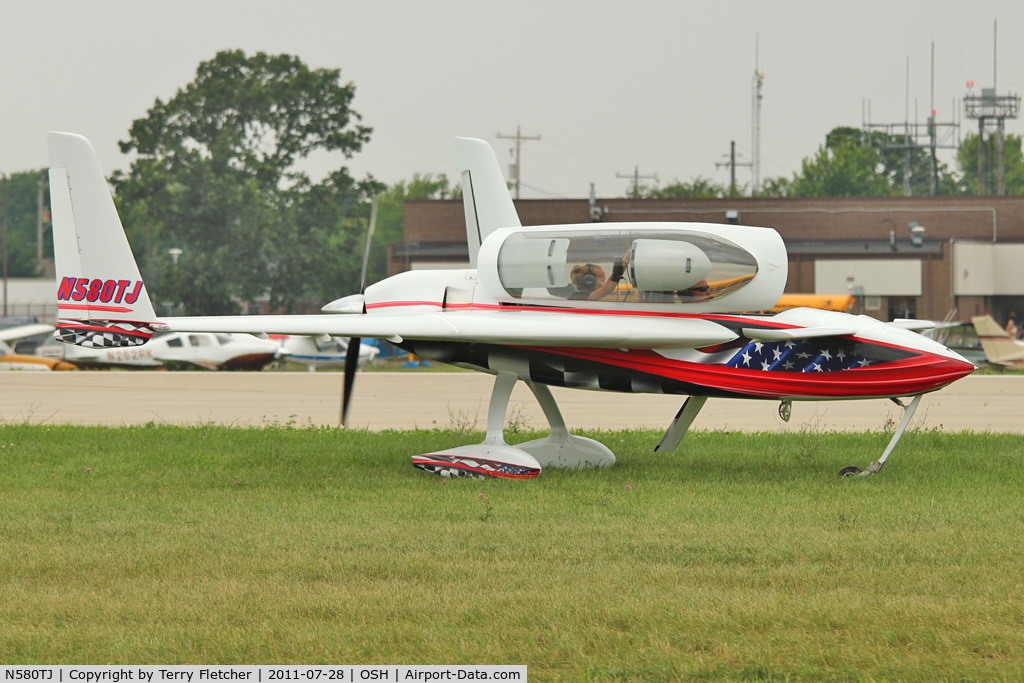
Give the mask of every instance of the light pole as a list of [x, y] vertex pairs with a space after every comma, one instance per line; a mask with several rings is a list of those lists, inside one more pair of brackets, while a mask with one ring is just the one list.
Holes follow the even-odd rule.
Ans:
[[3, 175], [3, 226], [2, 246], [3, 270], [3, 316], [7, 318], [8, 312], [8, 223], [7, 218], [8, 196], [8, 177], [5, 172]]

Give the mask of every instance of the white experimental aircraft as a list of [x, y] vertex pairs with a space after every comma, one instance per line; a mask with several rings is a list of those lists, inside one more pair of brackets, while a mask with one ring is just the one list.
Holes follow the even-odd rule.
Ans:
[[[199, 317], [156, 317], [92, 147], [84, 137], [64, 133], [49, 134], [51, 190], [59, 300], [58, 337], [66, 342], [91, 347], [130, 347], [144, 344], [154, 331], [242, 332], [384, 338], [419, 356], [495, 375], [484, 442], [412, 457], [414, 466], [446, 476], [536, 477], [544, 467], [610, 466], [616, 458], [603, 443], [569, 434], [548, 385], [623, 392], [651, 392], [689, 396], [655, 450], [674, 450], [709, 396], [778, 400], [780, 416], [788, 420], [792, 401], [889, 398], [906, 408], [886, 451], [863, 474], [878, 472], [904, 431], [922, 397], [972, 372], [975, 366], [945, 347], [910, 330], [931, 326], [914, 320], [882, 323], [870, 317], [799, 308], [768, 317], [730, 313], [770, 309], [781, 296], [787, 277], [788, 258], [782, 238], [772, 229], [716, 224], [648, 222], [522, 227], [492, 148], [481, 140], [457, 139], [456, 158], [462, 182], [470, 259], [468, 270], [403, 272], [323, 307], [326, 315]], [[540, 402], [552, 430], [548, 437], [511, 447], [502, 438], [508, 398], [516, 381], [524, 381]], [[348, 406], [355, 366], [355, 355], [346, 373], [343, 413]], [[841, 475], [862, 471], [850, 466]]]
[[288, 356], [276, 341], [261, 339], [249, 334], [205, 333], [171, 333], [154, 337], [143, 346], [109, 347], [87, 347], [63, 344], [47, 344], [37, 350], [38, 355], [62, 360], [81, 368], [111, 368], [150, 369], [171, 367], [212, 370], [259, 370], [268, 364]]

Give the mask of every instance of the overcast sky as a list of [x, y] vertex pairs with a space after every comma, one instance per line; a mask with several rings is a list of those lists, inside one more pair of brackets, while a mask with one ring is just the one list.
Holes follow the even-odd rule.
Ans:
[[[304, 0], [274, 1], [0, 0], [0, 172], [46, 167], [46, 130], [74, 131], [91, 138], [106, 173], [129, 165], [116, 144], [158, 98], [167, 99], [193, 79], [198, 63], [225, 49], [295, 54], [312, 67], [338, 68], [357, 88], [354, 107], [373, 130], [371, 142], [351, 160], [325, 154], [308, 165], [314, 177], [342, 165], [389, 183], [425, 172], [454, 174], [453, 136], [481, 137], [491, 143], [507, 170], [510, 144], [496, 133], [542, 136], [523, 145], [522, 197], [586, 197], [592, 181], [601, 197], [623, 196], [630, 183], [617, 174], [657, 174], [662, 184], [702, 176], [727, 183], [728, 169], [718, 168], [734, 139], [742, 161], [750, 161], [752, 84], [758, 35], [760, 68], [764, 70], [762, 125], [762, 177], [791, 176], [836, 125], [861, 126], [862, 102], [870, 99], [873, 122], [893, 123], [905, 120], [906, 60], [910, 59], [910, 117], [924, 121], [929, 109], [931, 42], [935, 43], [935, 101], [939, 122], [952, 121], [954, 98], [963, 97], [968, 79], [989, 88], [993, 79], [993, 21], [998, 21], [998, 90], [1021, 93], [1024, 80], [1024, 3], [1019, 0], [902, 2], [753, 1], [683, 2], [522, 0], [502, 3], [438, 0], [407, 2]], [[1024, 123], [1009, 121], [1007, 132], [1021, 134]], [[749, 183], [750, 169], [740, 168], [737, 180]], [[964, 121], [964, 132], [976, 129], [976, 122]]]

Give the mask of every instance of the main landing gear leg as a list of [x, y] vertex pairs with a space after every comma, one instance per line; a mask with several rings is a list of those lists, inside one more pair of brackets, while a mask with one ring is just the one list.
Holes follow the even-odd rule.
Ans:
[[877, 473], [882, 469], [888, 457], [898, 443], [921, 401], [923, 394], [917, 394], [909, 405], [905, 405], [895, 397], [891, 399], [904, 409], [904, 415], [889, 443], [879, 460], [871, 463], [865, 471], [853, 466], [844, 468], [839, 474], [840, 478], [851, 476], [866, 476]]
[[609, 467], [615, 463], [615, 456], [606, 446], [594, 440], [570, 434], [558, 407], [548, 386], [526, 380], [527, 385], [535, 395], [549, 423], [550, 435], [544, 438], [521, 444], [517, 447], [533, 456], [544, 467], [577, 469], [588, 467]]
[[538, 476], [543, 467], [571, 468], [606, 467], [615, 463], [613, 452], [599, 442], [570, 434], [549, 388], [541, 384], [526, 382], [538, 400], [550, 425], [551, 432], [549, 436], [515, 446], [508, 445], [504, 438], [505, 417], [510, 397], [518, 377], [512, 374], [497, 374], [488, 409], [486, 437], [481, 444], [463, 446], [434, 453], [413, 456], [413, 466], [448, 477], [457, 476], [494, 477], [524, 479]]

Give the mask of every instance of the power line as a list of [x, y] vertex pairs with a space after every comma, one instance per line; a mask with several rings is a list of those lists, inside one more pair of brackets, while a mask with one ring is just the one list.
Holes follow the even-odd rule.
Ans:
[[606, 165], [583, 156], [567, 148], [560, 145], [549, 138], [545, 140], [546, 144], [550, 145], [563, 152], [580, 160], [596, 167], [610, 172], [614, 172], [614, 169]]

